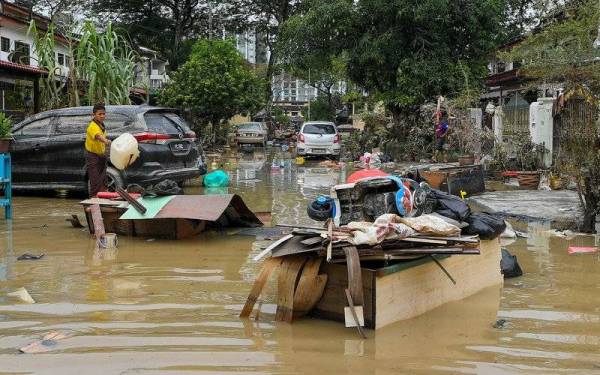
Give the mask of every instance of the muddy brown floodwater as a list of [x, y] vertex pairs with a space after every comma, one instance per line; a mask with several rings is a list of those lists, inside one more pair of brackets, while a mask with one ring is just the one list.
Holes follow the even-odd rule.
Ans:
[[[193, 240], [171, 241], [120, 237], [117, 251], [98, 251], [86, 230], [74, 229], [64, 220], [70, 213], [83, 213], [76, 198], [36, 197], [16, 197], [14, 206], [15, 218], [11, 224], [0, 219], [0, 373], [71, 374], [393, 374], [503, 374], [600, 373], [600, 263], [598, 255], [568, 256], [568, 244], [595, 245], [595, 237], [580, 237], [570, 240], [549, 236], [543, 224], [529, 224], [529, 239], [520, 239], [507, 246], [518, 258], [525, 275], [505, 282], [503, 289], [493, 287], [462, 301], [447, 304], [417, 318], [390, 325], [376, 332], [368, 330], [368, 340], [360, 340], [355, 331], [335, 322], [305, 319], [291, 325], [274, 322], [274, 287], [270, 284], [259, 321], [241, 321], [238, 316], [259, 267], [251, 258], [260, 251], [261, 241], [227, 232], [208, 232]], [[228, 191], [240, 194], [255, 211], [272, 211], [276, 222], [314, 224], [305, 214], [306, 202], [345, 178], [346, 171], [321, 168], [313, 162], [297, 167], [287, 160], [282, 168], [272, 169], [271, 156], [256, 152], [243, 155], [243, 159], [225, 158], [218, 160], [231, 172], [232, 184]], [[69, 335], [44, 353], [18, 355], [18, 349], [52, 331], [59, 331]], [[6, 294], [24, 286], [37, 303], [28, 305]], [[17, 261], [16, 257], [25, 252], [47, 254], [41, 260]], [[506, 322], [499, 328], [492, 327], [499, 318]], [[187, 192], [201, 192], [201, 188], [189, 187]]]

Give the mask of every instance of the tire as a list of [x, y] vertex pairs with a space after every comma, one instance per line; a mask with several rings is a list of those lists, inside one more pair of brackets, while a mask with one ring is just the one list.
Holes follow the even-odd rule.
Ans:
[[307, 213], [310, 218], [317, 221], [325, 221], [331, 217], [332, 208], [331, 204], [327, 204], [327, 205], [323, 207], [318, 205], [315, 200], [307, 205]]
[[124, 188], [124, 182], [120, 172], [116, 169], [112, 167], [108, 167], [106, 173], [106, 181], [105, 186], [106, 184], [107, 191], [113, 192], [116, 191], [116, 188]]

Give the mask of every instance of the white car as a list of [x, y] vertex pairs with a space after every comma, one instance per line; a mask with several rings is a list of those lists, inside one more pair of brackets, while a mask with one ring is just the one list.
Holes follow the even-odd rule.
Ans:
[[341, 138], [334, 123], [333, 122], [317, 121], [310, 121], [303, 124], [298, 135], [297, 144], [297, 154], [300, 156], [320, 155], [331, 156], [337, 160], [339, 157], [341, 148], [340, 143]]

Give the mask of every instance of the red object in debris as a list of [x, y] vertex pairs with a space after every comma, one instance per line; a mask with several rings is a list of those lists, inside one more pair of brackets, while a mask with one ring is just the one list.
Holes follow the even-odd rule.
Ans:
[[570, 246], [568, 249], [568, 253], [569, 255], [573, 254], [590, 253], [594, 253], [598, 252], [598, 248], [594, 247], [582, 247]]
[[[97, 195], [98, 198], [109, 199], [121, 199], [118, 193], [116, 192], [111, 192], [105, 191], [103, 192], [98, 192]], [[135, 199], [139, 198], [142, 195], [138, 193], [129, 193], [129, 195]]]
[[515, 179], [518, 175], [518, 172], [516, 171], [504, 171], [502, 174], [503, 177], [515, 177]]
[[351, 174], [347, 179], [347, 183], [354, 183], [362, 179], [376, 177], [382, 177], [389, 176], [389, 174], [379, 169], [363, 169], [365, 170], [360, 170]]

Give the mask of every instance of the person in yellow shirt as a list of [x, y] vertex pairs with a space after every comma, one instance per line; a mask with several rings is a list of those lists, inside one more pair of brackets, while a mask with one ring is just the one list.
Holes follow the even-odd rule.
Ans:
[[89, 184], [89, 193], [90, 197], [95, 197], [97, 193], [106, 189], [105, 179], [106, 181], [107, 157], [107, 147], [111, 142], [107, 137], [104, 121], [106, 116], [106, 110], [104, 104], [96, 104], [93, 108], [93, 118], [87, 127], [85, 145], [85, 154], [86, 166], [88, 174]]

